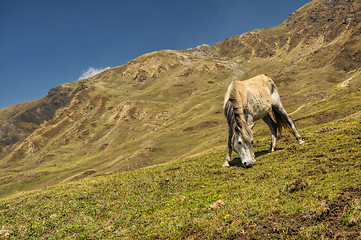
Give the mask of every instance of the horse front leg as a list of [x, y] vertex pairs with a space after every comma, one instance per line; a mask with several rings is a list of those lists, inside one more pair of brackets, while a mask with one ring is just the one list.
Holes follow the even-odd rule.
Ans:
[[229, 128], [228, 145], [227, 149], [227, 153], [226, 155], [224, 165], [223, 163], [222, 167], [227, 167], [231, 166], [229, 164], [231, 158], [232, 150], [232, 142], [233, 132], [233, 128], [232, 130], [230, 126]]
[[272, 136], [271, 137], [271, 143], [270, 148], [268, 152], [272, 152], [275, 151], [276, 144], [277, 138], [277, 125], [270, 116], [268, 113], [262, 120], [267, 124], [271, 131]]

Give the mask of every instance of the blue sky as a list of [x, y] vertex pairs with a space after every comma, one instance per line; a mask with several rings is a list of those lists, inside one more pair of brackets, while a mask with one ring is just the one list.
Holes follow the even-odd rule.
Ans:
[[120, 66], [137, 57], [149, 52], [165, 49], [181, 50], [191, 48], [204, 44], [212, 45], [229, 37], [236, 36], [254, 29], [277, 26], [287, 18], [290, 14], [311, 0], [279, 0], [275, 1], [265, 0], [183, 0], [179, 1], [165, 0], [12, 0], [0, 0], [0, 109], [13, 104], [37, 99], [45, 96], [50, 89], [64, 83], [78, 80], [80, 76], [90, 68], [100, 69], [108, 67]]

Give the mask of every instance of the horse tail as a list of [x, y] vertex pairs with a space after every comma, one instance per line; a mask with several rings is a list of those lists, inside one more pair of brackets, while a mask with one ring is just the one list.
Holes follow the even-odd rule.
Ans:
[[280, 114], [273, 108], [272, 109], [273, 115], [276, 121], [278, 131], [280, 135], [283, 134], [287, 136], [291, 136], [293, 134], [292, 129], [289, 125], [286, 118], [285, 118]]
[[[287, 136], [291, 136], [293, 132], [292, 133], [292, 129], [289, 124], [286, 118], [282, 115], [279, 112], [275, 107], [272, 107], [272, 112], [277, 125], [277, 129], [280, 135], [283, 134]], [[276, 94], [277, 98], [279, 98], [278, 90], [275, 84], [272, 79], [268, 79], [270, 80], [271, 93], [274, 94]]]

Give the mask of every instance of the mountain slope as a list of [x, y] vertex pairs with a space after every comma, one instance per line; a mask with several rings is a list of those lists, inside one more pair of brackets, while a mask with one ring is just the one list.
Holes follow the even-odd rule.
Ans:
[[[242, 80], [263, 72], [275, 81], [279, 88], [283, 103], [301, 130], [312, 124], [326, 123], [359, 112], [361, 107], [358, 103], [360, 55], [359, 55], [361, 7], [360, 1], [336, 1], [316, 0], [308, 4], [291, 15], [284, 23], [274, 28], [257, 30], [227, 39], [213, 46], [202, 46], [184, 51], [165, 50], [146, 54], [122, 66], [111, 68], [89, 79], [59, 86], [55, 92], [61, 101], [52, 101], [52, 93], [40, 100], [11, 107], [1, 110], [0, 153], [0, 196], [5, 196], [20, 190], [32, 189], [65, 181], [70, 181], [87, 177], [135, 169], [189, 157], [211, 148], [225, 145], [227, 127], [222, 111], [223, 94], [234, 75]], [[342, 102], [347, 104], [336, 105], [334, 101], [327, 105], [331, 97], [337, 95], [337, 85], [349, 79], [348, 94], [343, 94]], [[260, 124], [254, 130], [259, 140], [267, 138], [269, 134], [264, 125]]]
[[0, 110], [0, 154], [3, 147], [11, 145], [25, 138], [41, 124], [45, 121], [53, 118], [58, 108], [68, 105], [71, 100], [80, 89], [65, 85], [62, 85], [50, 90], [47, 96], [41, 99], [29, 102], [17, 104], [13, 106], [6, 108]]
[[[198, 156], [158, 166], [105, 176], [86, 179], [72, 183], [62, 184], [0, 199], [0, 238], [12, 237], [18, 239], [34, 238], [39, 239], [160, 239], [261, 239], [360, 239], [361, 213], [361, 187], [360, 148], [361, 112], [326, 124], [312, 125], [302, 130], [307, 141], [305, 146], [300, 146], [294, 141], [280, 143], [281, 149], [271, 154], [264, 154], [269, 144], [267, 140], [259, 140], [255, 147], [257, 162], [255, 166], [249, 169], [241, 169], [239, 159], [232, 160], [234, 167], [225, 169], [220, 167], [220, 159], [224, 157], [224, 151], [217, 147]], [[339, 101], [338, 96], [329, 98], [332, 103]], [[342, 88], [340, 96], [345, 97], [347, 90]]]
[[[124, 66], [113, 68], [83, 82], [74, 84], [82, 84], [83, 88], [74, 96], [69, 105], [58, 110], [54, 118], [45, 122], [22, 141], [4, 150], [1, 165], [9, 173], [4, 173], [6, 189], [16, 189], [12, 183], [14, 179], [24, 178], [32, 184], [40, 177], [49, 184], [81, 175], [91, 173], [103, 174], [107, 172], [122, 171], [148, 166], [191, 155], [202, 150], [203, 146], [210, 143], [217, 145], [221, 138], [203, 140], [205, 135], [212, 136], [223, 129], [221, 104], [224, 87], [223, 80], [229, 78], [235, 70], [231, 63], [208, 57], [210, 47], [201, 47], [190, 52], [162, 51], [148, 54], [132, 61]], [[198, 129], [210, 129], [208, 133], [199, 133]], [[24, 171], [32, 174], [22, 175]], [[59, 178], [54, 178], [54, 173]]]

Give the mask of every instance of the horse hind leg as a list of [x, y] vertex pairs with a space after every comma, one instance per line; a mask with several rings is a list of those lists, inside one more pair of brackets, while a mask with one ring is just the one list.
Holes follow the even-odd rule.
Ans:
[[271, 137], [271, 141], [270, 148], [268, 152], [272, 152], [275, 151], [276, 144], [277, 138], [277, 125], [270, 116], [268, 113], [262, 120], [267, 124], [271, 131], [272, 136]]
[[298, 132], [293, 121], [287, 113], [285, 109], [284, 108], [281, 103], [276, 104], [278, 105], [273, 106], [273, 108], [272, 108], [275, 113], [275, 114], [279, 114], [281, 118], [283, 118], [291, 129], [295, 137], [299, 144], [303, 145], [304, 143], [304, 142]]

